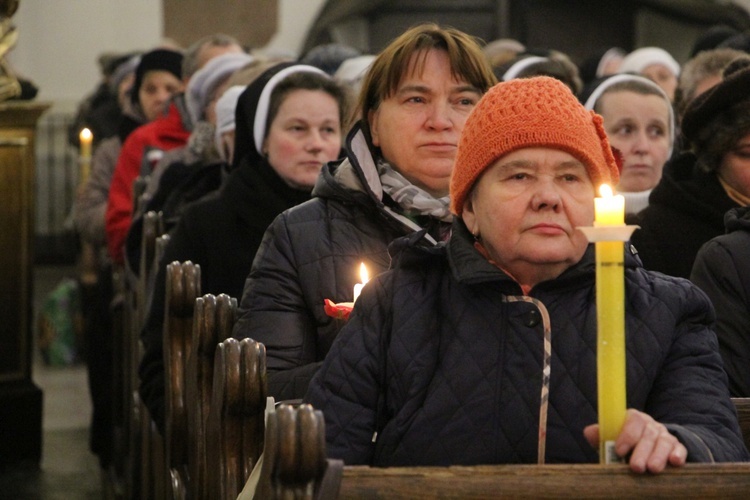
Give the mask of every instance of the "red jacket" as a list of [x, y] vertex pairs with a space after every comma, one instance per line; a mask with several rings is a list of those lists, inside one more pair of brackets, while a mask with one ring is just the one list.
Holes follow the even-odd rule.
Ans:
[[173, 101], [169, 107], [167, 115], [138, 128], [129, 135], [122, 147], [111, 183], [106, 214], [106, 227], [108, 251], [114, 263], [123, 264], [123, 248], [131, 222], [133, 207], [132, 189], [134, 181], [140, 174], [145, 153], [152, 149], [169, 150], [186, 145], [190, 134], [183, 122], [179, 109]]

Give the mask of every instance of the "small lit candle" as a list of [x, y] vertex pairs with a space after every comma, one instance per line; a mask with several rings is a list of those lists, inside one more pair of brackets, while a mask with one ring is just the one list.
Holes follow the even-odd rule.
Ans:
[[[625, 302], [624, 288], [624, 241], [597, 241], [595, 245], [596, 249], [596, 296], [598, 332], [597, 337], [597, 365], [598, 407], [601, 463], [611, 463], [615, 458], [614, 443], [620, 432], [625, 419], [627, 405], [626, 398]], [[624, 199], [621, 195], [613, 196], [612, 189], [604, 184], [600, 190], [602, 197], [595, 199], [595, 227], [624, 226]]]
[[91, 158], [93, 135], [89, 128], [85, 128], [81, 130], [79, 135], [80, 149], [80, 157], [84, 159]]
[[92, 149], [93, 133], [87, 128], [83, 128], [79, 134], [80, 152], [79, 151], [80, 159], [80, 184], [83, 184], [89, 176], [91, 164]]
[[369, 275], [366, 267], [363, 261], [360, 266], [360, 283], [354, 284], [353, 297], [353, 302], [355, 302], [361, 293], [362, 289], [369, 279]]

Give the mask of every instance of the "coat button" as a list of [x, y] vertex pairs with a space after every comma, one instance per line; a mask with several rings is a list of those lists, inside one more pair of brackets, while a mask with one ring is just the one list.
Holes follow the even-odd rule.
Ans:
[[529, 328], [537, 326], [541, 320], [541, 315], [538, 310], [534, 309], [525, 314], [523, 321], [523, 324]]

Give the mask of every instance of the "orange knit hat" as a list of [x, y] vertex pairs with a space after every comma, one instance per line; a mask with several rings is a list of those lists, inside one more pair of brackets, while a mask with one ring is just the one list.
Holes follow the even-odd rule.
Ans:
[[601, 117], [592, 111], [587, 111], [563, 83], [551, 77], [535, 77], [498, 83], [485, 94], [468, 117], [460, 138], [450, 187], [451, 209], [457, 216], [462, 214], [465, 197], [485, 169], [501, 157], [515, 150], [530, 147], [548, 147], [564, 151], [575, 157], [585, 165], [592, 181], [596, 187], [605, 182], [614, 186], [619, 181], [619, 169], [604, 130]]

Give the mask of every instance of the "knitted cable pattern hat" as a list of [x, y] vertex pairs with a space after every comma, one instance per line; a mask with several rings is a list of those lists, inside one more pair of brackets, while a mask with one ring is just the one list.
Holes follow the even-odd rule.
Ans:
[[595, 187], [604, 182], [614, 185], [619, 181], [619, 168], [605, 133], [601, 116], [584, 108], [566, 85], [554, 78], [544, 76], [525, 79], [517, 79], [497, 84], [484, 95], [468, 117], [460, 138], [450, 188], [452, 212], [461, 216], [465, 199], [475, 182], [485, 170], [499, 158], [515, 150], [532, 147], [549, 147], [567, 152], [584, 164]]

